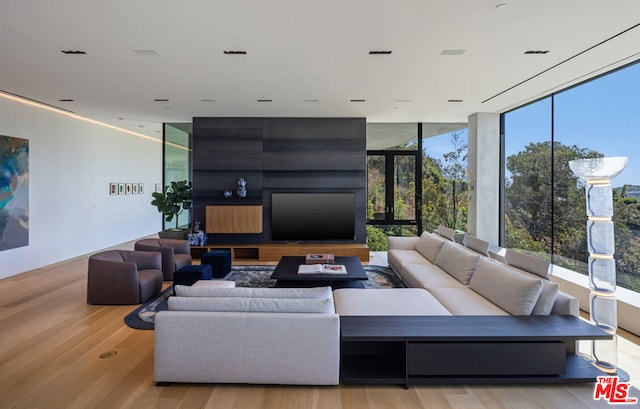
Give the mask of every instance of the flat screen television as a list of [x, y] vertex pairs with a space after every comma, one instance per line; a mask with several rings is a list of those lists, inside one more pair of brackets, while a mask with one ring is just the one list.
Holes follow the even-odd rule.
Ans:
[[308, 240], [353, 240], [355, 235], [355, 193], [272, 193], [271, 226], [273, 240], [295, 241]]

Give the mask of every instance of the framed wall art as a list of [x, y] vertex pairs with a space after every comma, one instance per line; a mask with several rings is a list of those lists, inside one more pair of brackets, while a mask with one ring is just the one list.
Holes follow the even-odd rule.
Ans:
[[29, 141], [26, 139], [0, 135], [0, 251], [29, 245]]

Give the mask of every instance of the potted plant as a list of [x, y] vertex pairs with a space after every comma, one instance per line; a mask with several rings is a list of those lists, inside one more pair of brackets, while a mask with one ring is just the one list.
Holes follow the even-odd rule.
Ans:
[[185, 210], [190, 210], [192, 203], [192, 187], [191, 182], [184, 180], [182, 181], [172, 181], [170, 185], [165, 187], [162, 192], [152, 192], [153, 199], [151, 204], [157, 207], [159, 212], [163, 214], [166, 222], [171, 222], [175, 216], [175, 229], [168, 229], [158, 234], [164, 238], [178, 238], [183, 239], [187, 230], [181, 230], [178, 225], [179, 215]]

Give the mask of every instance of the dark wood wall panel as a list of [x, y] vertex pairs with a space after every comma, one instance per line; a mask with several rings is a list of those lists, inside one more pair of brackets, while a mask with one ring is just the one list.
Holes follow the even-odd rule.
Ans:
[[[205, 205], [230, 203], [264, 204], [264, 230], [261, 236], [261, 242], [271, 242], [271, 194], [275, 192], [354, 192], [356, 197], [356, 242], [366, 243], [366, 122], [364, 118], [193, 118], [193, 153], [194, 217], [204, 221], [204, 209]], [[223, 191], [232, 187], [235, 196], [236, 179], [243, 176], [247, 181], [248, 195], [246, 199], [235, 198], [230, 200], [223, 197]], [[209, 235], [212, 241], [248, 242], [259, 238], [255, 236], [231, 235], [224, 237]]]
[[359, 185], [362, 181], [362, 171], [347, 170], [343, 171], [334, 170], [328, 171], [317, 171], [309, 172], [297, 170], [293, 171], [265, 172], [263, 180], [263, 188], [295, 191], [297, 189], [329, 189], [333, 188], [348, 189], [354, 190], [361, 187]]

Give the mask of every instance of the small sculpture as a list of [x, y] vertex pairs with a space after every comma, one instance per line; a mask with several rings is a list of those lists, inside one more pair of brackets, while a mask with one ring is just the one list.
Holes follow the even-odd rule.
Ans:
[[246, 197], [247, 193], [246, 186], [246, 180], [243, 178], [239, 178], [237, 181], [238, 186], [237, 191], [237, 195], [242, 198]]
[[224, 191], [224, 194], [223, 192], [225, 198], [229, 198], [232, 197], [232, 190], [230, 189], [228, 189]]

